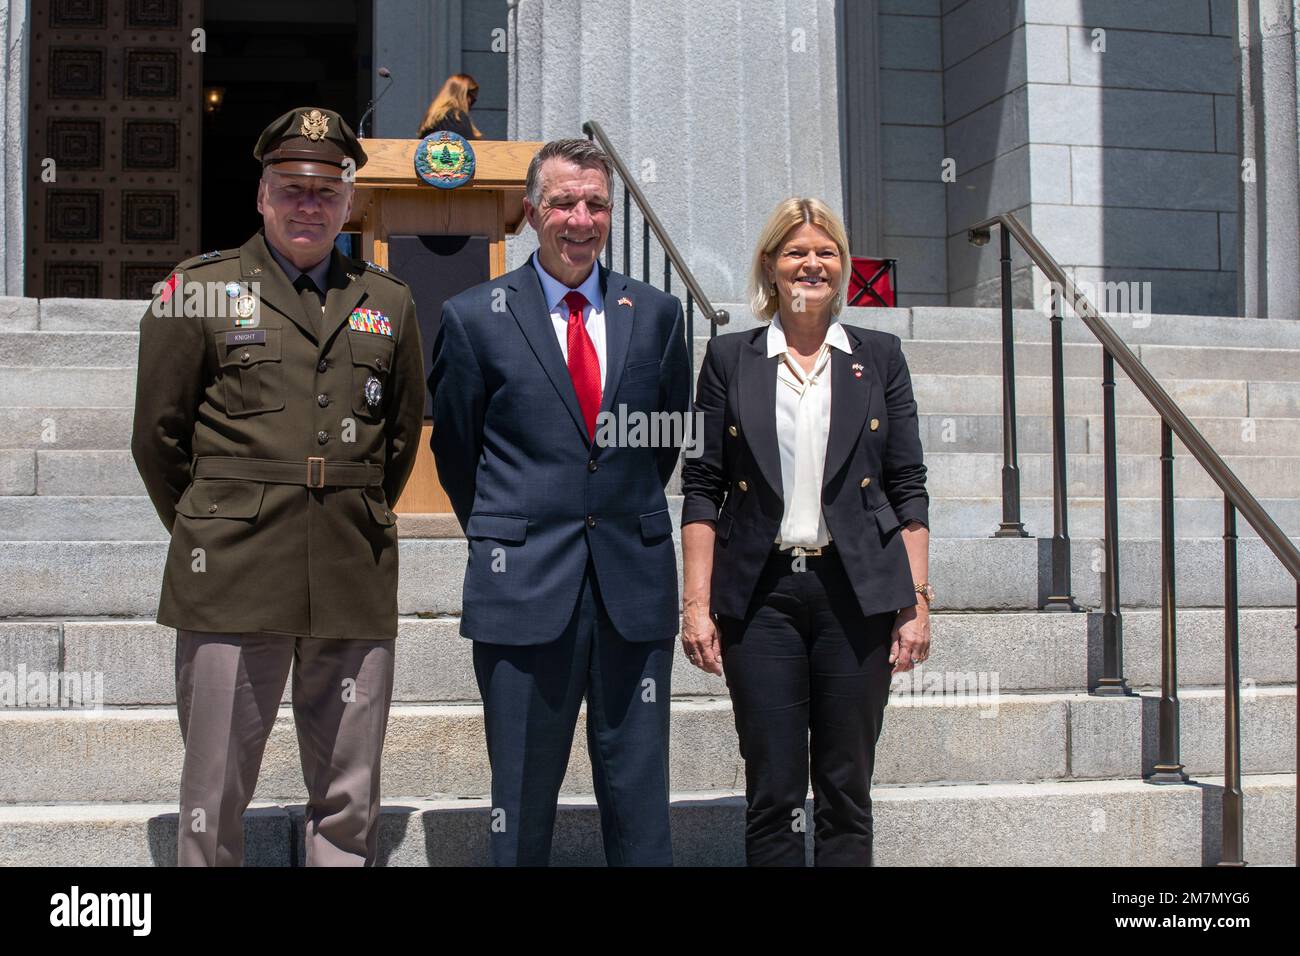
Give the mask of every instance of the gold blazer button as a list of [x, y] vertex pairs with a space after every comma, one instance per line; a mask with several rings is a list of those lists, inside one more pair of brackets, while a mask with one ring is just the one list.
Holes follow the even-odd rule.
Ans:
[[869, 424], [870, 430], [874, 431], [878, 430], [879, 426], [879, 420], [875, 418], [871, 419]]
[[737, 486], [741, 492], [747, 492], [749, 487], [746, 481], [742, 479], [737, 484]]
[[728, 427], [728, 432], [731, 437], [738, 437], [738, 431], [736, 426], [732, 425]]
[[861, 482], [861, 487], [866, 488], [870, 485], [871, 479], [870, 477], [864, 477]]

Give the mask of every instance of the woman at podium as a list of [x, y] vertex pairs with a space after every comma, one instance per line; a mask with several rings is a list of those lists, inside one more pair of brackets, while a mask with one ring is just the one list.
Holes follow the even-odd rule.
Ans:
[[454, 74], [447, 79], [431, 103], [421, 124], [417, 136], [422, 138], [434, 132], [445, 131], [454, 132], [468, 140], [481, 139], [483, 134], [472, 122], [470, 111], [477, 98], [479, 87], [473, 77], [467, 74]]

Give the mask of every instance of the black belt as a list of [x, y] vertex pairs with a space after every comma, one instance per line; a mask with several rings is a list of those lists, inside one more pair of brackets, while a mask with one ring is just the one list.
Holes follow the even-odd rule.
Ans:
[[334, 487], [364, 487], [381, 485], [383, 477], [383, 467], [374, 463], [328, 461], [321, 457], [309, 457], [304, 460], [275, 460], [239, 457], [203, 456], [196, 459], [193, 471], [193, 478], [220, 478], [302, 485], [313, 488]]

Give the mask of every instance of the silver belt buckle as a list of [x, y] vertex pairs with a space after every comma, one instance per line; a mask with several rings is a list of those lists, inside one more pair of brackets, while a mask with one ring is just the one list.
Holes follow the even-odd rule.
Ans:
[[[307, 486], [313, 488], [323, 488], [325, 485], [325, 459], [322, 457], [307, 457]], [[312, 473], [315, 467], [315, 475]]]
[[792, 557], [821, 557], [824, 550], [820, 547], [816, 548], [806, 548], [796, 546], [791, 549]]

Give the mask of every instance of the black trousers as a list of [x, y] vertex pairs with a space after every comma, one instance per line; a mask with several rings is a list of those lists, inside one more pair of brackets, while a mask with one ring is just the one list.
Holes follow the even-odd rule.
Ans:
[[787, 555], [775, 555], [767, 562], [744, 620], [721, 618], [722, 654], [746, 775], [746, 858], [750, 866], [803, 866], [805, 861], [805, 807], [811, 763], [815, 865], [870, 865], [873, 835], [870, 784], [891, 678], [888, 656], [895, 612], [863, 616], [841, 562], [831, 550], [827, 555], [794, 561]]

